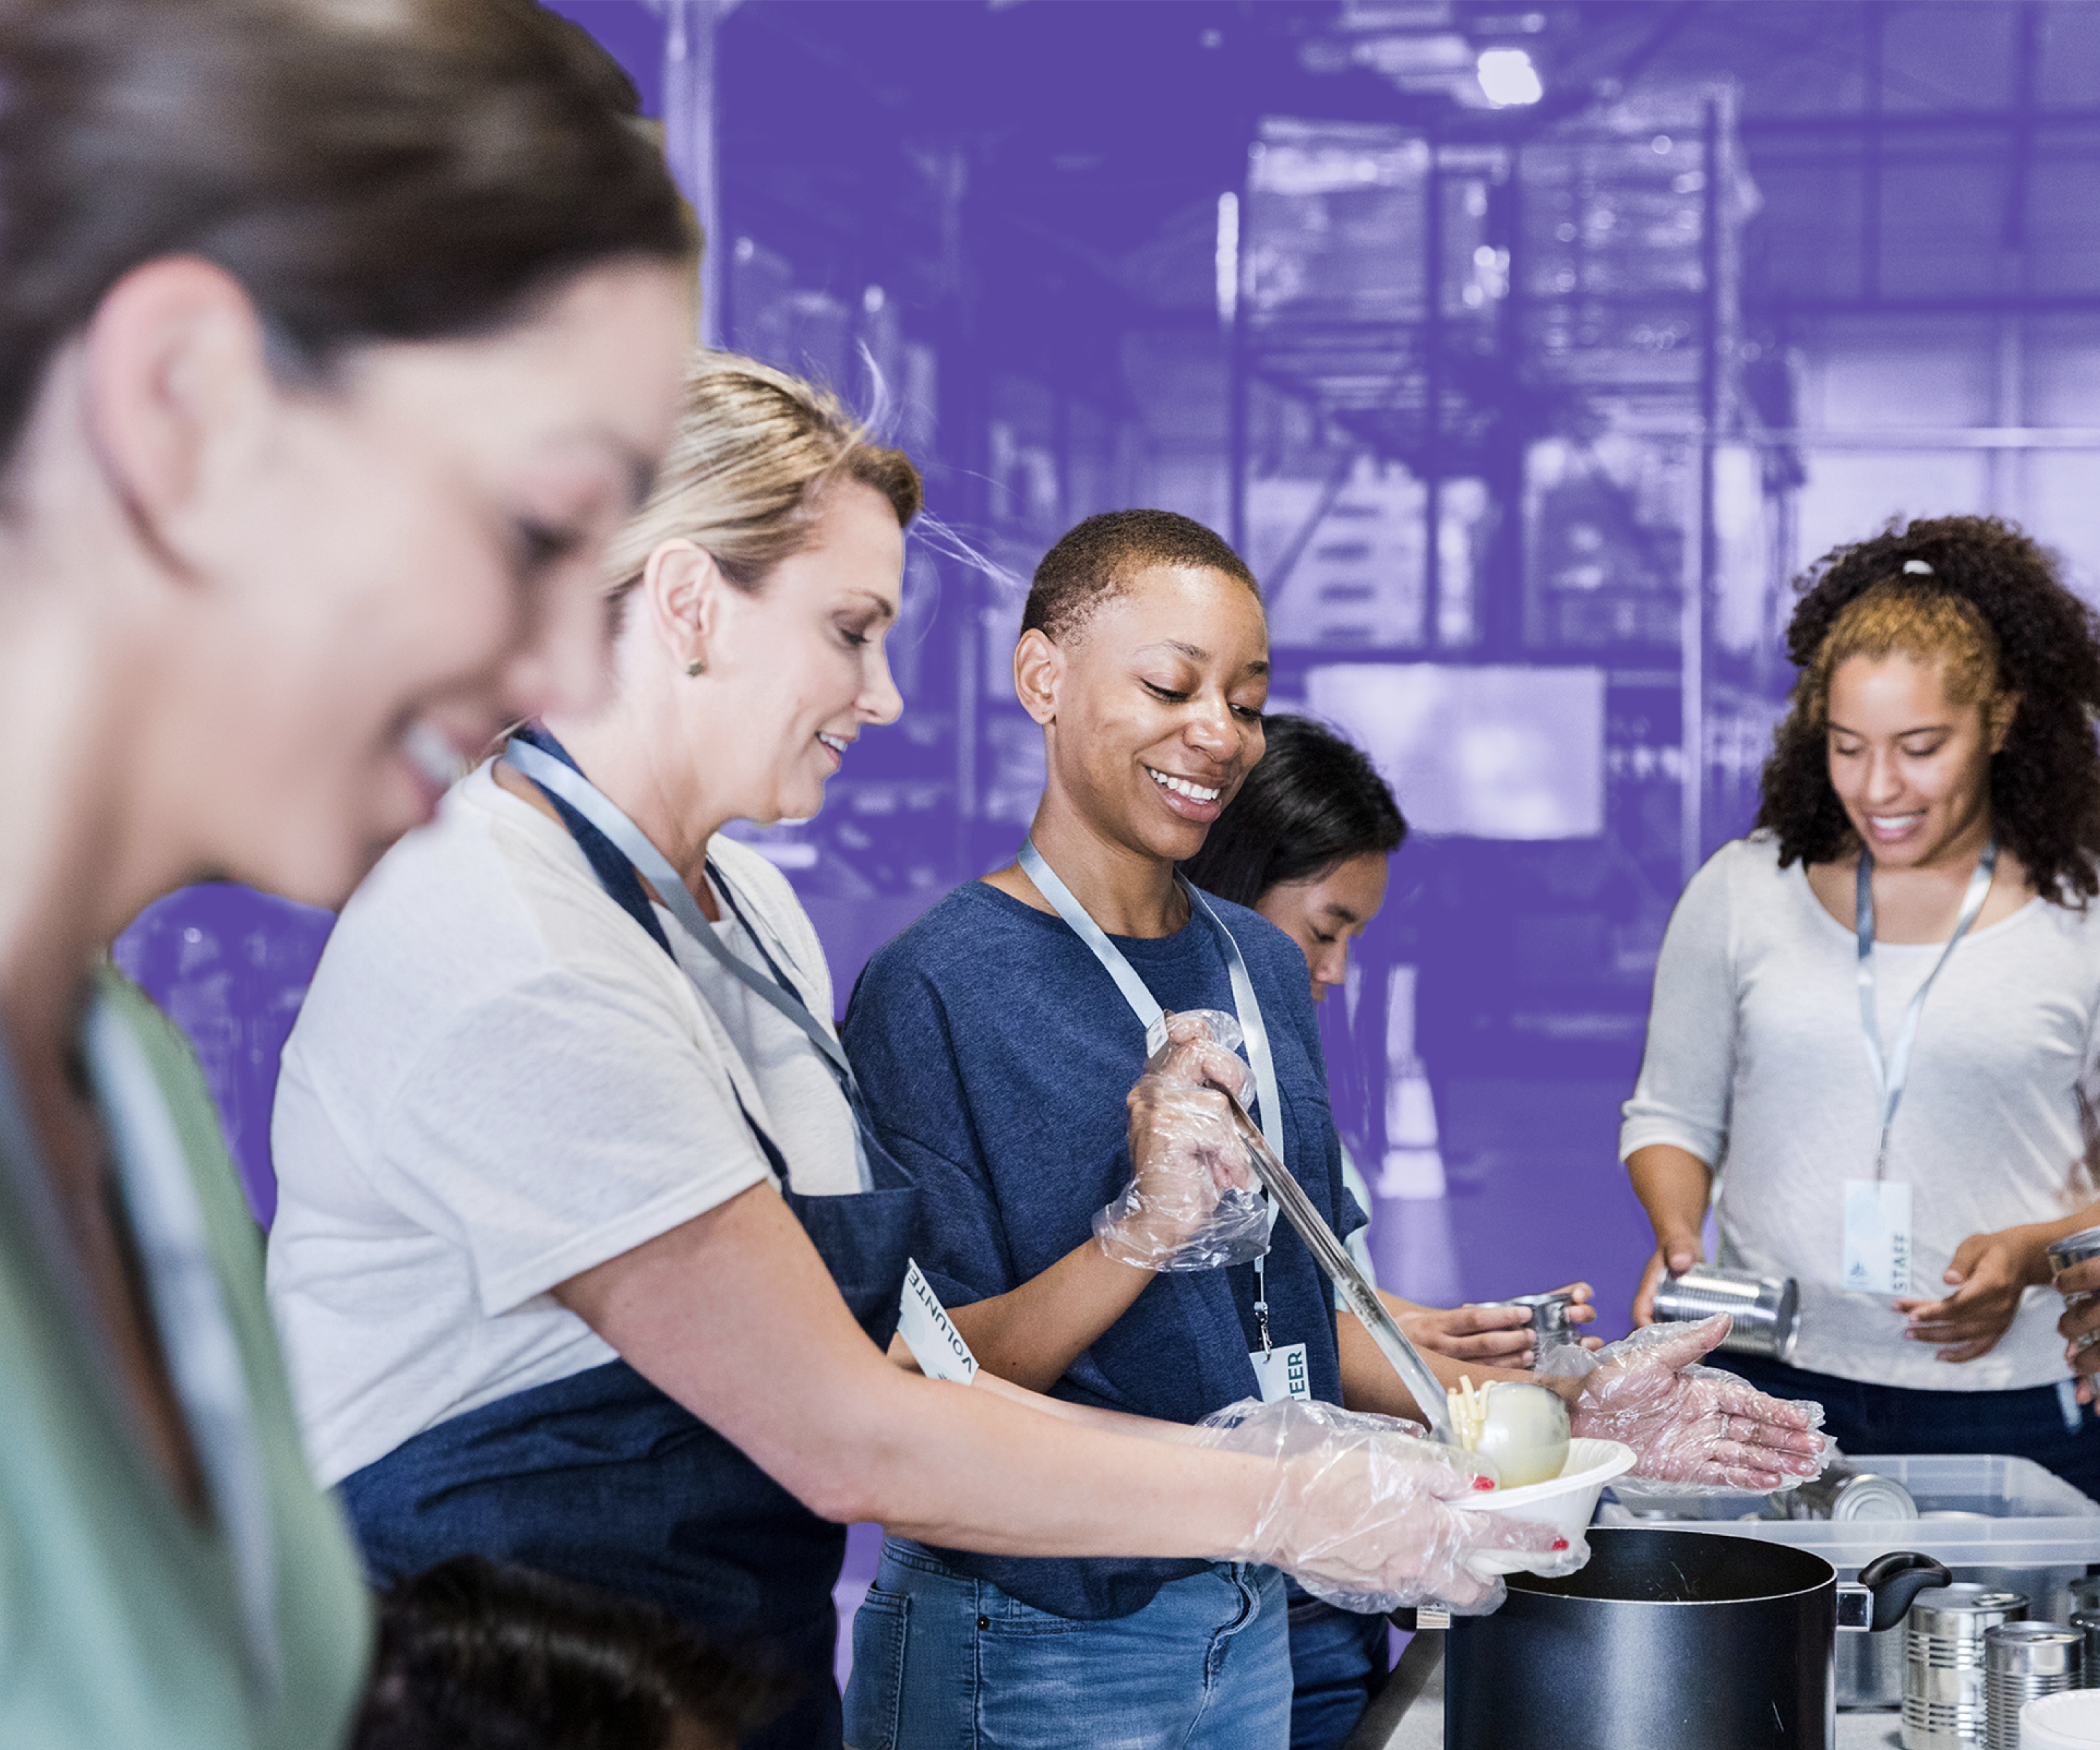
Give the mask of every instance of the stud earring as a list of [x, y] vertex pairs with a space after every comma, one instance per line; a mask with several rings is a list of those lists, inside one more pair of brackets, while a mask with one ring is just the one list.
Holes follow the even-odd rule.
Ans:
[[704, 659], [695, 659], [686, 666], [685, 672], [690, 677], [697, 677], [705, 672], [707, 665]]

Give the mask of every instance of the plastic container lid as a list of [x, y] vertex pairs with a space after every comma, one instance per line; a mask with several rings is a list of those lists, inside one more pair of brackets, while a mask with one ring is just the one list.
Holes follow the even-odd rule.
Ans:
[[2019, 1750], [2100, 1750], [2100, 1690], [2069, 1690], [2030, 1701], [2020, 1709]]

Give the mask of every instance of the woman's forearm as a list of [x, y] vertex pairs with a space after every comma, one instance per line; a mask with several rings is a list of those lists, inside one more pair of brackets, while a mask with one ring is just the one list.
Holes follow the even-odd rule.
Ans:
[[1270, 1463], [1180, 1444], [1189, 1436], [1131, 1439], [1128, 1421], [1024, 1399], [1008, 1387], [931, 1381], [892, 1364], [855, 1325], [807, 1237], [771, 1188], [763, 1185], [561, 1285], [555, 1293], [647, 1379], [727, 1438], [814, 1511], [832, 1520], [871, 1519], [935, 1543], [997, 1554], [1229, 1558], [1244, 1548], [1275, 1474]]
[[1634, 1189], [1646, 1210], [1661, 1249], [1667, 1252], [1688, 1240], [1696, 1248], [1711, 1197], [1712, 1174], [1708, 1164], [1688, 1151], [1670, 1144], [1656, 1144], [1635, 1150], [1626, 1162]]
[[909, 1405], [871, 1402], [857, 1458], [866, 1497], [855, 1516], [877, 1519], [890, 1531], [942, 1545], [996, 1554], [1229, 1558], [1245, 1549], [1273, 1474], [1268, 1463], [1194, 1447], [1193, 1430], [1096, 1412], [1045, 1411], [1049, 1400], [1009, 1398], [983, 1375], [969, 1388], [895, 1374], [896, 1383], [915, 1390]]
[[1155, 1277], [1154, 1272], [1112, 1259], [1090, 1238], [1027, 1283], [1003, 1295], [948, 1309], [951, 1319], [984, 1369], [1035, 1392], [1045, 1391], [1065, 1375], [1073, 1363], [1125, 1312]]
[[1071, 1425], [1128, 1437], [1176, 1444], [1195, 1444], [1198, 1430], [1190, 1426], [1066, 1401], [1030, 1390], [982, 1371], [973, 1382], [974, 1387], [1003, 1397], [1012, 1403]]
[[[1358, 1319], [1352, 1313], [1337, 1315], [1337, 1333], [1344, 1406], [1350, 1409], [1393, 1416], [1427, 1422], [1429, 1419]], [[1533, 1373], [1507, 1369], [1485, 1361], [1462, 1361], [1417, 1346], [1423, 1362], [1447, 1388], [1456, 1387], [1462, 1376], [1478, 1386], [1496, 1381], [1540, 1382]]]

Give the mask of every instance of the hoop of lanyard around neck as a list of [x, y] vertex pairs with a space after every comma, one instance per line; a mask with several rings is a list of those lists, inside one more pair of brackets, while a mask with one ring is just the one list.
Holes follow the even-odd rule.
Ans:
[[1890, 1130], [1906, 1087], [1919, 1020], [1928, 992], [1981, 911], [1993, 878], [1998, 853], [1994, 835], [1988, 840], [1968, 884], [1952, 934], [1932, 968], [1907, 1006], [1893, 1051], [1884, 1060], [1880, 1038], [1874, 967], [1875, 917], [1872, 888], [1873, 859], [1863, 844], [1860, 854], [1855, 891], [1855, 930], [1860, 1009], [1866, 1049], [1880, 1097], [1880, 1119], [1874, 1177], [1877, 1182], [1885, 1177]]
[[180, 1134], [144, 1048], [107, 998], [98, 996], [86, 1019], [82, 1044], [108, 1128], [114, 1172], [139, 1252], [165, 1364], [232, 1571], [243, 1627], [248, 1682], [257, 1694], [273, 1701], [282, 1695], [285, 1675], [277, 1625], [277, 1567], [269, 1488], [248, 1380], [224, 1291], [213, 1263], [210, 1236]]
[[[1113, 980], [1145, 1031], [1148, 1058], [1166, 1042], [1166, 1014], [1134, 968], [1052, 869], [1030, 840], [1026, 840], [1017, 857], [1020, 866], [1063, 921], [1084, 942]], [[1192, 916], [1203, 917], [1218, 937], [1226, 959], [1235, 1007], [1255, 1081], [1258, 1121], [1265, 1139], [1280, 1160], [1285, 1158], [1281, 1102], [1266, 1028], [1245, 959], [1231, 932], [1206, 898], [1177, 872], [1176, 883], [1189, 901]], [[1256, 1323], [1264, 1355], [1273, 1351], [1265, 1291], [1265, 1256], [1255, 1259]], [[1272, 1201], [1269, 1211], [1272, 1228], [1277, 1210]]]
[[713, 887], [770, 964], [770, 978], [727, 948], [675, 869], [629, 817], [576, 769], [533, 743], [513, 737], [501, 757], [508, 764], [573, 808], [632, 862], [689, 935], [730, 973], [799, 1029], [816, 1048], [840, 1085], [853, 1118], [860, 1189], [872, 1189], [873, 1176], [865, 1143], [866, 1107], [858, 1082], [841, 1046], [818, 1022], [788, 981], [712, 861], [706, 866]]

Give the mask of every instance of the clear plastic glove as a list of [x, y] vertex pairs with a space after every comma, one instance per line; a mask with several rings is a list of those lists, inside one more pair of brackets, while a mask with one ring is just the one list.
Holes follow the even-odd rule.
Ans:
[[1404, 1606], [1432, 1604], [1461, 1614], [1485, 1614], [1502, 1603], [1504, 1583], [1473, 1572], [1468, 1558], [1489, 1550], [1533, 1555], [1538, 1571], [1571, 1574], [1587, 1559], [1587, 1545], [1542, 1525], [1498, 1514], [1463, 1511], [1445, 1504], [1492, 1484], [1471, 1467], [1468, 1454], [1428, 1441], [1416, 1424], [1290, 1399], [1267, 1404], [1250, 1398], [1218, 1411], [1199, 1425], [1199, 1444], [1281, 1461], [1258, 1519], [1239, 1557], [1290, 1572], [1308, 1592], [1342, 1610], [1379, 1615]]
[[1196, 1011], [1168, 1017], [1168, 1047], [1132, 1089], [1127, 1100], [1133, 1179], [1120, 1196], [1094, 1216], [1094, 1232], [1105, 1254], [1119, 1262], [1158, 1272], [1199, 1271], [1249, 1262], [1267, 1251], [1271, 1221], [1220, 1087], [1244, 1100], [1251, 1071], [1232, 1048], [1240, 1036], [1236, 1020], [1215, 1012]]
[[1621, 1441], [1637, 1454], [1630, 1481], [1667, 1483], [1671, 1495], [1789, 1490], [1819, 1474], [1826, 1459], [1822, 1408], [1812, 1403], [1776, 1399], [1721, 1370], [1692, 1364], [1725, 1338], [1732, 1323], [1725, 1313], [1696, 1325], [1669, 1323], [1650, 1325], [1586, 1358], [1593, 1364], [1570, 1408], [1574, 1435]]

